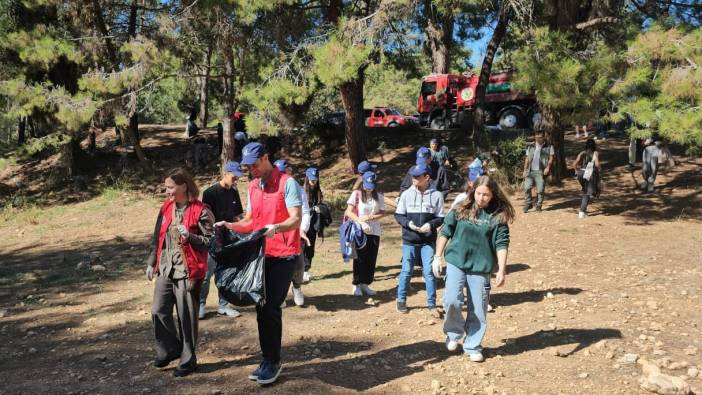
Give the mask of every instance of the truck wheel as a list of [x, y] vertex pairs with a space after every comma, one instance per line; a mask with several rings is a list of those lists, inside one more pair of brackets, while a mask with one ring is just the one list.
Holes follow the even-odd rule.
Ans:
[[400, 126], [395, 122], [390, 122], [388, 125], [388, 127], [392, 128]]
[[445, 130], [446, 128], [446, 120], [442, 117], [436, 117], [431, 120], [430, 125], [430, 129], [435, 130]]
[[521, 126], [523, 121], [523, 117], [522, 112], [515, 108], [509, 108], [505, 110], [500, 114], [499, 125], [503, 128], [508, 129], [515, 128]]

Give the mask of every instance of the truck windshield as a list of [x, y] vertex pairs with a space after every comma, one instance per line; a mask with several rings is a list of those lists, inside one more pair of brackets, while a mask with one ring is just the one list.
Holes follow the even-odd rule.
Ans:
[[435, 82], [423, 82], [422, 85], [421, 90], [421, 94], [424, 96], [434, 94], [436, 93], [437, 83], [437, 82], [433, 81]]
[[401, 114], [398, 110], [394, 109], [387, 109], [386, 112], [389, 115], [401, 115]]

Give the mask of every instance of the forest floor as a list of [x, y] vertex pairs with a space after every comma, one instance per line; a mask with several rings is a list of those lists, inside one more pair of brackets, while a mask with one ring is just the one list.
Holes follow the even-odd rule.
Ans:
[[[0, 307], [0, 393], [205, 393], [345, 393], [363, 391], [378, 393], [486, 393], [527, 394], [592, 393], [644, 393], [639, 384], [642, 373], [635, 357], [655, 361], [666, 375], [682, 376], [698, 394], [702, 386], [702, 376], [693, 377], [702, 365], [702, 183], [701, 160], [677, 155], [678, 165], [658, 177], [656, 193], [643, 194], [634, 187], [641, 171], [625, 172], [627, 141], [614, 137], [601, 144], [604, 167], [604, 193], [592, 203], [588, 219], [578, 219], [579, 185], [571, 177], [558, 187], [548, 187], [543, 213], [521, 213], [521, 192], [512, 196], [519, 213], [512, 227], [507, 285], [492, 290], [490, 301], [495, 310], [489, 314], [484, 363], [472, 363], [463, 355], [446, 351], [442, 323], [426, 312], [424, 283], [420, 272], [415, 272], [408, 301], [409, 315], [395, 312], [396, 279], [400, 269], [400, 230], [390, 214], [384, 221], [373, 298], [351, 296], [351, 266], [340, 259], [335, 227], [318, 247], [312, 270], [313, 281], [303, 287], [306, 297], [305, 307], [295, 307], [290, 296], [284, 312], [283, 372], [277, 384], [263, 388], [245, 378], [260, 361], [254, 308], [241, 308], [242, 315], [235, 319], [216, 316], [216, 289], [212, 286], [206, 319], [201, 321], [197, 373], [182, 379], [173, 378], [174, 364], [162, 370], [152, 367], [154, 342], [150, 313], [153, 285], [143, 277], [148, 241], [162, 197], [158, 179], [149, 188], [109, 187], [70, 202], [3, 211], [0, 223]], [[403, 172], [413, 161], [412, 137], [404, 135], [390, 138], [383, 152], [381, 171], [385, 191], [397, 190]], [[165, 141], [173, 151], [183, 144], [180, 129], [144, 128], [143, 133], [147, 154], [166, 167]], [[321, 169], [322, 178], [342, 178], [344, 163], [332, 164]], [[27, 169], [5, 169], [0, 181], [9, 186]], [[583, 142], [568, 134], [568, 156], [572, 160]], [[215, 180], [216, 168], [200, 173], [198, 181], [202, 187]], [[450, 146], [462, 167], [467, 163], [467, 148]], [[327, 193], [338, 204], [346, 193]], [[397, 195], [387, 191], [388, 203]]]

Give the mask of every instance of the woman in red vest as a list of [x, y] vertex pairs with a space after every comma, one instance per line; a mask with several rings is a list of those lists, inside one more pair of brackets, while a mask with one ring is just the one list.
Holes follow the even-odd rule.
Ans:
[[[197, 364], [195, 352], [198, 330], [198, 314], [200, 287], [207, 271], [207, 249], [213, 230], [214, 217], [210, 209], [198, 199], [199, 190], [190, 174], [182, 168], [177, 168], [168, 172], [165, 178], [166, 199], [159, 211], [152, 239], [152, 250], [148, 260], [146, 274], [149, 281], [156, 277], [152, 309], [152, 318], [156, 340], [156, 356], [154, 367], [166, 367], [172, 360], [179, 359], [179, 364], [173, 375], [177, 377], [185, 376], [196, 370]], [[178, 329], [173, 319], [173, 309], [175, 305], [178, 318]]]

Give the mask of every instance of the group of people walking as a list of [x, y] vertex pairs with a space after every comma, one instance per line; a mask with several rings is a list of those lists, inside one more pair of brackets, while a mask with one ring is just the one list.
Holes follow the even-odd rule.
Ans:
[[[262, 385], [276, 382], [281, 370], [282, 309], [291, 286], [295, 305], [304, 305], [303, 284], [309, 282], [316, 241], [331, 220], [329, 207], [324, 204], [318, 168], [306, 168], [302, 185], [295, 180], [293, 167], [283, 158], [272, 163], [264, 145], [250, 141], [241, 151], [241, 162], [229, 162], [223, 167], [222, 178], [204, 192], [201, 202], [198, 188], [190, 174], [180, 167], [165, 175], [166, 199], [158, 211], [146, 273], [148, 280], [155, 279], [152, 315], [156, 345], [155, 367], [163, 367], [178, 359], [175, 377], [186, 376], [197, 369], [196, 349], [199, 319], [206, 318], [206, 300], [216, 263], [206, 250], [215, 228], [224, 227], [240, 234], [263, 230], [265, 237], [265, 304], [255, 307], [263, 362], [248, 376]], [[509, 225], [515, 219], [515, 210], [497, 182], [489, 174], [490, 155], [479, 154], [467, 168], [465, 190], [457, 196], [447, 213], [444, 207], [447, 190], [442, 190], [440, 175], [450, 163], [446, 149], [438, 149], [438, 142], [432, 141], [429, 147], [417, 148], [415, 164], [409, 168], [397, 199], [393, 218], [402, 229], [401, 268], [397, 281], [396, 310], [402, 314], [410, 312], [407, 303], [411, 277], [416, 263], [421, 265], [426, 292], [426, 311], [433, 317], [442, 318], [447, 350], [453, 353], [460, 346], [471, 361], [479, 362], [484, 359], [481, 344], [486, 332], [492, 273], [497, 287], [504, 285], [510, 238]], [[352, 252], [343, 256], [353, 260], [351, 296], [376, 295], [377, 291], [372, 288], [381, 240], [381, 219], [387, 214], [384, 194], [381, 190], [377, 165], [364, 160], [356, 167], [357, 177], [347, 200], [340, 233], [354, 234]], [[526, 147], [524, 163], [524, 212], [541, 210], [544, 199], [545, 180], [554, 164], [554, 149], [545, 142], [543, 133], [535, 132], [535, 141]], [[573, 165], [582, 188], [579, 216], [585, 218], [590, 199], [599, 194], [601, 163], [594, 139], [588, 139]], [[248, 196], [244, 208], [236, 184], [246, 171], [249, 175]], [[234, 318], [241, 315], [220, 296], [216, 313]], [[442, 277], [445, 284], [442, 307], [437, 305], [437, 288]], [[178, 318], [177, 323], [171, 315], [175, 306]], [[536, 202], [531, 195], [532, 187], [536, 187]]]
[[[185, 376], [197, 370], [196, 349], [199, 319], [206, 318], [206, 302], [210, 280], [217, 264], [206, 249], [216, 227], [224, 227], [241, 234], [263, 229], [266, 237], [264, 270], [266, 303], [256, 308], [262, 362], [248, 377], [262, 385], [276, 382], [281, 370], [282, 308], [291, 286], [295, 305], [304, 305], [303, 284], [310, 281], [310, 271], [321, 217], [329, 214], [319, 182], [319, 171], [315, 168], [307, 168], [302, 186], [294, 179], [292, 166], [283, 158], [271, 163], [264, 146], [256, 141], [243, 146], [240, 162], [229, 162], [223, 167], [221, 180], [205, 190], [200, 201], [198, 188], [190, 174], [180, 167], [165, 175], [166, 199], [159, 210], [152, 238], [152, 250], [147, 263], [147, 278], [155, 281], [152, 316], [156, 341], [155, 367], [164, 367], [178, 359], [175, 377]], [[411, 275], [415, 264], [421, 264], [426, 290], [426, 308], [433, 317], [441, 318], [436, 292], [438, 280], [445, 273], [447, 285], [451, 284], [451, 297], [444, 296], [445, 326], [448, 350], [454, 351], [462, 335], [468, 335], [464, 348], [473, 360], [480, 360], [480, 343], [485, 332], [487, 304], [482, 310], [471, 306], [467, 320], [461, 314], [463, 289], [468, 288], [469, 305], [487, 302], [490, 274], [495, 268], [503, 281], [509, 235], [507, 224], [513, 217], [513, 210], [495, 182], [481, 170], [477, 174], [473, 165], [462, 201], [445, 216], [443, 192], [436, 189], [437, 172], [449, 162], [447, 152], [433, 145], [417, 149], [417, 161], [407, 172], [411, 184], [400, 194], [393, 217], [402, 228], [402, 267], [398, 280], [396, 309], [401, 313], [408, 313], [407, 298]], [[365, 243], [354, 251], [351, 296], [374, 295], [378, 292], [372, 289], [381, 238], [381, 219], [386, 215], [385, 198], [379, 187], [377, 165], [364, 161], [357, 166], [358, 175], [348, 199], [344, 217], [363, 232]], [[246, 171], [249, 175], [248, 197], [244, 208], [236, 184]], [[239, 313], [220, 296], [216, 313], [235, 318]], [[174, 307], [179, 319], [172, 319]]]

